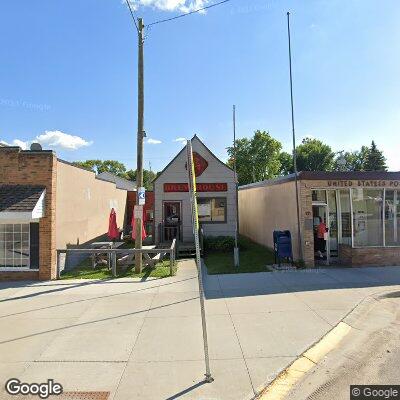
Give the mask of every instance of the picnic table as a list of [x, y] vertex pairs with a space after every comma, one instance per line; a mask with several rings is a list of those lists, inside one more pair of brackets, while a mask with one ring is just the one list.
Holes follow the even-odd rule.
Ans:
[[[117, 248], [124, 244], [124, 242], [94, 242], [90, 244], [90, 247], [94, 249], [99, 249], [99, 253], [94, 253], [91, 255], [92, 261], [92, 268], [95, 269], [97, 265], [105, 261], [103, 256], [104, 254], [105, 253], [101, 253], [101, 249], [112, 249]], [[108, 269], [111, 269], [111, 255], [109, 252], [107, 255], [107, 263]]]

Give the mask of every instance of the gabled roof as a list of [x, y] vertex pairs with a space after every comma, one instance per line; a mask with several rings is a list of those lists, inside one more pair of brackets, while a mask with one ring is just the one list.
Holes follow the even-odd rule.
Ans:
[[[225, 167], [230, 170], [233, 171], [233, 169], [231, 168], [219, 159], [199, 138], [196, 134], [195, 134], [191, 140], [192, 142], [196, 139], [201, 143], [215, 160], [216, 160]], [[156, 177], [152, 182], [154, 183], [168, 168], [181, 154], [182, 152], [186, 150], [186, 144], [178, 153], [167, 165], [162, 171], [158, 173]]]
[[0, 185], [0, 212], [32, 212], [36, 206], [40, 198], [45, 190], [45, 186], [19, 185]]
[[102, 172], [96, 176], [96, 178], [102, 180], [110, 182], [115, 183], [117, 188], [129, 191], [136, 191], [137, 187], [136, 182], [134, 182], [124, 178], [122, 178], [112, 173], [108, 172]]

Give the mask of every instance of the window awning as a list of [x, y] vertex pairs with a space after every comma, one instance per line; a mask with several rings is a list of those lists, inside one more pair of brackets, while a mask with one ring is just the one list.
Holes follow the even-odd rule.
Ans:
[[44, 186], [28, 185], [0, 185], [0, 221], [26, 221], [38, 219], [44, 217], [44, 212], [45, 196], [46, 190]]

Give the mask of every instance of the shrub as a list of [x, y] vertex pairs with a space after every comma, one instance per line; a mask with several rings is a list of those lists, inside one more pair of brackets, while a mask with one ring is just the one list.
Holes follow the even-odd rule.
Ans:
[[[234, 237], [230, 236], [208, 236], [204, 238], [204, 251], [233, 251], [235, 245], [235, 241]], [[245, 250], [249, 248], [249, 244], [251, 244], [251, 241], [245, 237], [239, 236], [238, 241], [238, 246], [241, 250]]]
[[208, 237], [204, 237], [204, 250], [207, 251], [222, 251], [233, 250], [235, 242], [234, 237], [228, 236], [206, 236]]

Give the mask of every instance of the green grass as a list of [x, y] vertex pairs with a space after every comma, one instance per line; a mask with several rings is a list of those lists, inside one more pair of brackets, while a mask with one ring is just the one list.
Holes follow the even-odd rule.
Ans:
[[[93, 269], [91, 266], [91, 259], [86, 259], [77, 268], [61, 273], [61, 280], [76, 279], [98, 279], [102, 280], [109, 279], [114, 279], [110, 270], [104, 267]], [[165, 260], [156, 264], [156, 268], [151, 268], [147, 267], [143, 268], [142, 273], [138, 274], [134, 272], [134, 267], [130, 266], [126, 269], [117, 268], [117, 278], [125, 277], [142, 278], [146, 278], [150, 277], [155, 278], [164, 278], [170, 276], [170, 264], [169, 260]], [[176, 262], [173, 270], [173, 274], [176, 275], [177, 264]]]
[[233, 251], [210, 251], [205, 254], [205, 262], [209, 274], [228, 274], [237, 273], [260, 272], [270, 271], [266, 266], [268, 265], [272, 265], [274, 261], [274, 255], [272, 250], [264, 246], [258, 244], [245, 237], [240, 237], [240, 243], [242, 247], [240, 250], [240, 268], [235, 268], [234, 266]]

